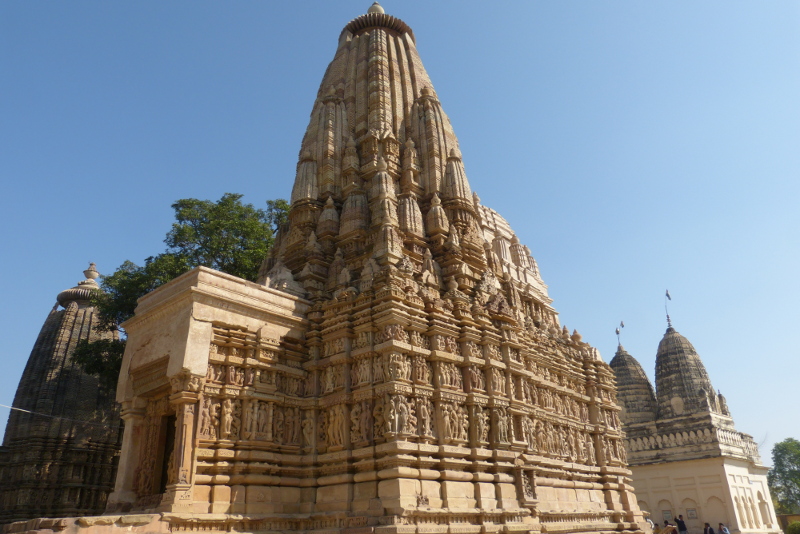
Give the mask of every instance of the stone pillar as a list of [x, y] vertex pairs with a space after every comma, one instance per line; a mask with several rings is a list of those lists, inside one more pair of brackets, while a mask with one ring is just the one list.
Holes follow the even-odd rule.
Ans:
[[161, 506], [165, 511], [180, 512], [192, 512], [195, 448], [194, 443], [198, 401], [204, 378], [186, 374], [182, 374], [172, 379], [173, 393], [170, 397], [170, 404], [174, 407], [176, 419], [174, 443], [169, 464], [168, 482]]
[[131, 401], [123, 402], [121, 416], [125, 426], [123, 434], [122, 450], [119, 459], [115, 488], [108, 498], [107, 511], [112, 512], [129, 510], [137, 498], [134, 483], [136, 469], [139, 464], [140, 448], [139, 444], [144, 437], [142, 424], [145, 413], [146, 402], [138, 397]]

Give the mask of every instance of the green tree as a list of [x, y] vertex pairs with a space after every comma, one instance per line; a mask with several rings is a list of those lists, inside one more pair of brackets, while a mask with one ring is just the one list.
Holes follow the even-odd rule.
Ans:
[[268, 201], [268, 210], [263, 210], [241, 202], [242, 195], [227, 193], [217, 202], [194, 199], [182, 199], [174, 202], [175, 220], [165, 239], [167, 249], [163, 253], [147, 258], [142, 267], [127, 260], [110, 275], [101, 278], [101, 291], [92, 299], [98, 314], [98, 329], [108, 331], [120, 330], [120, 340], [106, 339], [80, 342], [73, 354], [73, 361], [86, 372], [99, 377], [104, 387], [115, 388], [125, 345], [124, 332], [119, 325], [133, 316], [139, 298], [196, 266], [205, 266], [249, 280], [255, 280], [261, 263], [273, 245], [275, 228], [287, 220], [289, 204], [281, 199]]
[[774, 445], [772, 452], [773, 466], [768, 475], [768, 482], [775, 504], [776, 512], [782, 514], [791, 514], [800, 513], [800, 441], [793, 438], [788, 438]]

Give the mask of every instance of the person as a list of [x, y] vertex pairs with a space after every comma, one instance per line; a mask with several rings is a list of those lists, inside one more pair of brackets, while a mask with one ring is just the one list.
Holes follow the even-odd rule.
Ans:
[[682, 515], [679, 515], [677, 519], [676, 520], [676, 525], [679, 533], [682, 534], [687, 534], [687, 527], [683, 519]]
[[723, 523], [719, 523], [719, 528], [718, 530], [719, 534], [730, 534], [730, 532], [729, 530]]
[[661, 528], [659, 524], [654, 522], [649, 518], [648, 517], [648, 521], [651, 526], [652, 530], [654, 534], [660, 534]]
[[662, 529], [661, 534], [676, 534], [676, 528], [674, 525], [670, 524], [668, 520], [664, 519], [664, 528]]
[[714, 530], [710, 525], [709, 523], [705, 523], [703, 534], [715, 534], [714, 531]]

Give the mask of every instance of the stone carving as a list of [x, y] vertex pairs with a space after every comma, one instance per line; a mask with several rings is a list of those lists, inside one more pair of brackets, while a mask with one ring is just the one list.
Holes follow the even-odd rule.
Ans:
[[509, 417], [506, 408], [495, 408], [493, 411], [493, 423], [496, 433], [495, 437], [497, 442], [504, 443], [510, 442], [509, 426]]
[[439, 382], [440, 386], [455, 389], [463, 389], [463, 380], [460, 368], [455, 365], [456, 364], [445, 362], [437, 362]]
[[305, 411], [305, 416], [302, 422], [302, 429], [304, 444], [308, 447], [312, 447], [314, 444], [314, 423], [313, 412], [309, 411]]
[[488, 442], [490, 426], [489, 416], [486, 410], [476, 406], [476, 436], [479, 441], [484, 442]]
[[388, 360], [387, 364], [385, 368], [384, 379], [386, 381], [395, 381], [393, 380], [407, 381], [411, 381], [411, 364], [407, 356], [399, 353], [391, 353], [386, 356]]
[[506, 380], [505, 375], [501, 369], [497, 368], [491, 368], [492, 383], [492, 387], [495, 392], [502, 395], [506, 394]]
[[468, 439], [469, 425], [468, 417], [465, 408], [455, 403], [446, 403], [441, 406], [442, 436], [447, 442], [452, 441], [465, 441]]
[[200, 413], [200, 435], [207, 439], [216, 440], [219, 433], [219, 422], [220, 404], [218, 399], [205, 397], [202, 403]]
[[414, 359], [414, 381], [419, 384], [430, 384], [432, 371], [431, 370], [431, 365], [423, 356], [416, 356]]
[[473, 365], [466, 368], [467, 384], [467, 391], [485, 391], [485, 378], [482, 370], [478, 367]]
[[325, 368], [322, 375], [322, 393], [329, 393], [344, 386], [344, 366], [340, 365], [333, 365]]
[[344, 443], [345, 437], [345, 409], [343, 405], [337, 405], [330, 408], [326, 412], [326, 418], [327, 440], [329, 446], [340, 446]]

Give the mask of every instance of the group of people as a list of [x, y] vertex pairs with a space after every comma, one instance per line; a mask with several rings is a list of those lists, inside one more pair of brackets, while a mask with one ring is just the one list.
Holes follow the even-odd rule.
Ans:
[[[664, 522], [663, 528], [656, 524], [649, 518], [647, 520], [655, 534], [688, 534], [688, 529], [682, 515], [679, 515], [673, 526], [666, 518]], [[718, 527], [718, 532], [716, 533], [709, 523], [705, 523], [704, 526], [703, 534], [730, 534], [729, 530], [723, 523], [719, 523]]]

